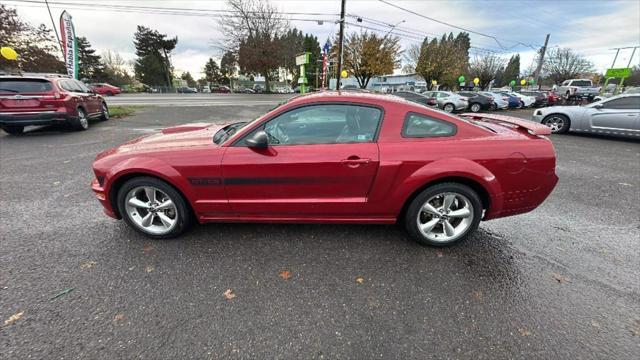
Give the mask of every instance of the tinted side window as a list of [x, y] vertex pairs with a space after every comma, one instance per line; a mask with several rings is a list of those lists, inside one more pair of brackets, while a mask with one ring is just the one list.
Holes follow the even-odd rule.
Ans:
[[428, 137], [436, 137], [451, 136], [455, 134], [457, 129], [455, 125], [451, 123], [415, 113], [408, 113], [405, 119], [402, 131], [402, 137], [417, 137], [421, 138]]
[[640, 97], [626, 97], [608, 101], [603, 103], [604, 108], [611, 109], [633, 109], [640, 110]]
[[83, 83], [79, 81], [76, 80], [74, 81], [76, 85], [81, 91], [82, 92], [86, 93], [89, 92], [89, 88]]
[[[306, 106], [289, 111], [274, 118], [253, 132], [263, 130], [267, 133], [270, 145], [332, 144], [336, 143], [373, 142], [381, 121], [382, 111], [377, 108], [358, 105], [336, 104]], [[244, 147], [244, 140], [237, 144]]]
[[73, 92], [81, 92], [81, 89], [77, 86], [75, 82], [70, 80], [63, 80], [58, 84], [65, 90]]

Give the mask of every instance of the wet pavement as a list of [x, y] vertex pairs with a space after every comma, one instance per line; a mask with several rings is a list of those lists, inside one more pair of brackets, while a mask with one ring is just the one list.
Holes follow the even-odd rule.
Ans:
[[[478, 234], [454, 247], [442, 249], [418, 246], [397, 226], [333, 225], [216, 224], [198, 226], [180, 239], [154, 242], [133, 232], [122, 222], [106, 218], [89, 188], [92, 160], [99, 151], [165, 126], [192, 121], [248, 120], [267, 110], [271, 105], [226, 106], [206, 107], [148, 107], [129, 118], [93, 124], [85, 133], [52, 128], [37, 129], [19, 137], [0, 135], [0, 359], [104, 359], [127, 358], [156, 359], [274, 358], [383, 359], [530, 359], [534, 358], [631, 359], [640, 355], [640, 143], [621, 139], [574, 135], [552, 136], [557, 152], [560, 183], [543, 206], [528, 214], [481, 223]], [[531, 112], [510, 112], [527, 118]]]

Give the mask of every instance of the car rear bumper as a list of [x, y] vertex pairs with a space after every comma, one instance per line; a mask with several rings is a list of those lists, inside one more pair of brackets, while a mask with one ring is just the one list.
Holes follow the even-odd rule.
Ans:
[[38, 125], [46, 125], [67, 122], [70, 118], [69, 114], [65, 112], [51, 111], [38, 111], [34, 112], [0, 112], [0, 125], [15, 125], [19, 126]]

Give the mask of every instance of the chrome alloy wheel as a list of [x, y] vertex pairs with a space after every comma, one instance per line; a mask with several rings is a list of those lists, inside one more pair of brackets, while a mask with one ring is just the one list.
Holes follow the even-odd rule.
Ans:
[[80, 125], [83, 129], [87, 129], [89, 126], [88, 120], [87, 116], [83, 110], [78, 110], [78, 120]]
[[175, 227], [178, 222], [178, 214], [176, 206], [172, 200], [166, 193], [152, 186], [142, 186], [131, 189], [127, 194], [125, 198], [125, 208], [128, 216], [142, 231], [155, 235], [163, 235], [168, 233]]
[[561, 130], [564, 126], [565, 122], [564, 118], [563, 118], [559, 116], [552, 116], [545, 120], [544, 124], [550, 128], [553, 134]]
[[110, 116], [107, 105], [104, 102], [102, 105], [102, 112], [103, 118], [104, 120], [108, 120], [110, 117]]
[[428, 239], [435, 242], [450, 242], [455, 240], [464, 234], [473, 223], [474, 216], [474, 212], [472, 204], [468, 198], [462, 194], [451, 192], [446, 192], [435, 195], [425, 202], [418, 214], [416, 221], [421, 234]]

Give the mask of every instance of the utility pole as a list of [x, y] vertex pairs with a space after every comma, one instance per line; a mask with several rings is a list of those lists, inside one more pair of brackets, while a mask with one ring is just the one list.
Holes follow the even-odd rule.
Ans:
[[538, 86], [540, 89], [539, 77], [540, 79], [540, 74], [542, 67], [550, 35], [551, 34], [547, 34], [545, 39], [544, 46], [541, 48], [540, 53], [538, 64], [534, 75], [535, 82]]
[[341, 0], [341, 7], [340, 22], [339, 35], [338, 54], [337, 75], [336, 90], [340, 90], [340, 84], [342, 68], [343, 48], [344, 32], [345, 14], [346, 0]]
[[66, 61], [63, 46], [62, 42], [61, 42], [59, 34], [50, 9], [49, 4], [47, 0], [45, 0], [46, 5], [52, 24], [57, 41], [63, 56], [64, 57], [62, 57], [66, 64]]

